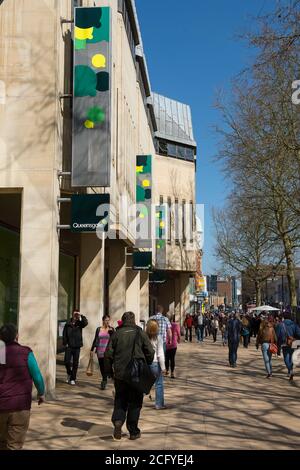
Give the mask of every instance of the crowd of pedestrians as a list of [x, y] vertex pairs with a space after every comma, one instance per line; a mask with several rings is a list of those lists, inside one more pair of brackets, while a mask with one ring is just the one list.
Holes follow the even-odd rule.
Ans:
[[[106, 390], [108, 378], [114, 379], [114, 405], [111, 419], [113, 424], [113, 439], [117, 441], [122, 439], [122, 428], [125, 423], [131, 440], [141, 438], [141, 431], [138, 425], [144, 398], [147, 394], [152, 401], [151, 386], [155, 389], [155, 410], [164, 410], [168, 407], [165, 403], [164, 390], [164, 380], [168, 377], [175, 380], [175, 360], [178, 345], [183, 335], [185, 342], [195, 342], [201, 344], [209, 340], [216, 344], [221, 335], [221, 345], [228, 347], [228, 362], [230, 367], [236, 368], [238, 363], [238, 350], [240, 346], [247, 350], [253, 338], [257, 349], [261, 349], [262, 356], [268, 379], [272, 377], [272, 357], [282, 355], [290, 382], [294, 380], [293, 356], [295, 339], [300, 339], [300, 327], [292, 320], [289, 312], [274, 316], [264, 312], [259, 315], [234, 311], [228, 313], [223, 311], [211, 312], [204, 312], [200, 310], [193, 314], [187, 312], [181, 328], [174, 315], [164, 314], [163, 307], [158, 306], [156, 314], [149, 318], [145, 330], [136, 325], [134, 312], [125, 312], [115, 329], [111, 324], [110, 315], [103, 316], [101, 324], [96, 329], [90, 352], [90, 362], [96, 354], [99, 365], [100, 375], [100, 390]], [[45, 387], [43, 379], [32, 351], [28, 347], [19, 345], [17, 331], [14, 325], [5, 325], [0, 328], [0, 338], [5, 348], [5, 360], [2, 364], [0, 355], [0, 449], [22, 449], [29, 424], [32, 386], [34, 382], [38, 392], [38, 404], [43, 403]], [[88, 324], [87, 318], [75, 309], [70, 320], [66, 323], [63, 333], [63, 343], [65, 347], [65, 356], [64, 360], [68, 385], [76, 385], [77, 372], [83, 340], [83, 330]], [[148, 392], [137, 386], [136, 378], [143, 368], [148, 368], [148, 378], [151, 382]], [[139, 366], [128, 380], [128, 366], [136, 361]], [[139, 370], [141, 362], [145, 365]], [[139, 386], [143, 380], [138, 378]]]

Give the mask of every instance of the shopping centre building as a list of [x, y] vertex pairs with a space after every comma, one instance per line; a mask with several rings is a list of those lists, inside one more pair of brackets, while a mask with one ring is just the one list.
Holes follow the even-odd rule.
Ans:
[[[152, 92], [134, 0], [3, 0], [0, 5], [0, 323], [13, 322], [18, 325], [20, 342], [33, 349], [45, 377], [48, 393], [55, 388], [56, 356], [61, 347], [61, 336], [64, 323], [76, 308], [87, 316], [89, 323], [84, 332], [83, 365], [88, 355], [93, 335], [104, 313], [109, 313], [114, 324], [127, 309], [135, 312], [138, 324], [144, 324], [159, 304], [182, 320], [190, 305], [190, 281], [196, 269], [195, 179], [196, 163], [196, 149], [189, 106]], [[109, 201], [109, 210], [95, 220], [88, 217], [97, 205]], [[149, 221], [147, 236], [140, 236], [141, 226], [145, 221]]]

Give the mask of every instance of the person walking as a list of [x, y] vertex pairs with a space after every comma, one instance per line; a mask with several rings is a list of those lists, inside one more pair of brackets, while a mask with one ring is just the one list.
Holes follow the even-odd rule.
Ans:
[[210, 335], [210, 320], [209, 315], [207, 312], [204, 316], [204, 326], [205, 338]]
[[185, 337], [185, 342], [188, 342], [188, 338], [191, 343], [192, 341], [192, 334], [193, 320], [192, 316], [188, 313], [184, 321], [184, 326], [186, 330]]
[[166, 354], [165, 362], [166, 370], [166, 376], [169, 375], [169, 365], [171, 369], [171, 378], [175, 380], [174, 370], [175, 372], [175, 358], [177, 350], [177, 344], [180, 343], [180, 328], [179, 324], [175, 320], [175, 314], [172, 319], [171, 325], [172, 329], [172, 342], [168, 344], [167, 343]]
[[205, 327], [204, 322], [204, 318], [202, 312], [199, 312], [197, 316], [196, 317], [196, 332], [197, 342], [203, 342], [204, 338], [204, 329]]
[[94, 351], [97, 355], [100, 371], [102, 379], [100, 386], [101, 391], [106, 389], [107, 383], [107, 376], [104, 365], [104, 354], [111, 335], [114, 330], [110, 325], [110, 315], [104, 315], [102, 319], [102, 326], [97, 328], [95, 334], [91, 349], [91, 357], [93, 357]]
[[250, 339], [250, 322], [246, 316], [247, 315], [243, 315], [241, 323], [242, 323], [241, 335], [243, 339], [243, 344], [244, 348], [248, 348], [249, 343]]
[[156, 378], [155, 385], [155, 409], [160, 410], [167, 408], [164, 403], [164, 383], [163, 374], [166, 372], [165, 367], [165, 356], [164, 352], [162, 339], [159, 335], [159, 328], [158, 323], [154, 320], [149, 320], [146, 327], [146, 333], [149, 339], [154, 350], [154, 356], [153, 361], [150, 367], [153, 373]]
[[149, 320], [156, 320], [159, 326], [159, 337], [160, 335], [163, 341], [163, 345], [165, 354], [166, 354], [166, 347], [167, 343], [171, 343], [172, 339], [172, 331], [171, 324], [168, 318], [164, 315], [163, 314], [164, 308], [160, 305], [158, 305], [157, 310], [158, 308], [158, 312], [157, 314], [150, 317]]
[[284, 361], [288, 371], [288, 376], [290, 381], [293, 381], [294, 377], [293, 365], [292, 358], [293, 351], [292, 344], [293, 340], [300, 339], [300, 327], [296, 323], [291, 320], [291, 313], [286, 311], [283, 315], [284, 320], [278, 324], [277, 328], [278, 348], [282, 350]]
[[228, 322], [227, 332], [228, 339], [229, 357], [229, 361], [230, 367], [234, 367], [235, 368], [237, 364], [237, 351], [239, 346], [239, 342], [241, 329], [241, 322], [240, 322], [238, 314], [234, 313], [233, 311], [232, 316]]
[[0, 450], [21, 450], [24, 444], [30, 420], [30, 412], [32, 401], [32, 385], [34, 384], [38, 393], [37, 397], [39, 405], [43, 403], [45, 390], [44, 381], [33, 353], [29, 347], [23, 346], [18, 343], [18, 337], [17, 328], [12, 324], [5, 324], [0, 329], [0, 339], [4, 344], [1, 356], [0, 367]]
[[212, 330], [213, 338], [213, 342], [216, 342], [218, 329], [219, 329], [219, 324], [218, 317], [216, 314], [212, 321]]
[[261, 349], [264, 362], [267, 374], [266, 378], [272, 378], [272, 354], [270, 350], [270, 344], [275, 344], [277, 340], [275, 331], [273, 326], [271, 322], [266, 319], [261, 322], [261, 323], [256, 340], [256, 348], [258, 349], [259, 345], [261, 345]]
[[114, 408], [111, 419], [114, 426], [113, 435], [113, 440], [120, 441], [122, 437], [122, 427], [125, 421], [132, 441], [141, 437], [141, 432], [138, 427], [138, 423], [143, 402], [143, 393], [139, 392], [124, 380], [126, 367], [132, 359], [132, 351], [134, 348], [134, 357], [137, 359], [144, 359], [148, 365], [152, 364], [154, 357], [154, 350], [148, 337], [144, 331], [135, 324], [135, 314], [129, 311], [124, 313], [122, 317], [122, 327], [116, 330], [111, 336], [104, 355], [104, 360], [106, 371], [110, 376], [113, 368], [115, 391], [114, 404]]
[[73, 313], [72, 318], [68, 321], [64, 327], [63, 332], [63, 345], [66, 347], [65, 352], [65, 356], [64, 360], [67, 373], [67, 383], [72, 385], [76, 385], [76, 381], [77, 373], [79, 362], [80, 354], [80, 350], [83, 345], [82, 330], [88, 325], [88, 321], [86, 317], [80, 314], [79, 310], [75, 310]]
[[227, 317], [224, 317], [222, 320], [222, 325], [220, 329], [222, 337], [222, 342], [223, 346], [225, 346], [227, 345], [228, 337], [228, 331], [227, 329], [228, 325], [228, 321]]

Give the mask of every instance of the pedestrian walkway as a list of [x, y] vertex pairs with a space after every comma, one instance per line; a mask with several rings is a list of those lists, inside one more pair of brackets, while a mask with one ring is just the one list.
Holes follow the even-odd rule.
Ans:
[[99, 391], [98, 369], [92, 378], [88, 378], [83, 371], [79, 371], [78, 385], [73, 387], [65, 383], [65, 371], [62, 365], [58, 365], [57, 401], [49, 402], [41, 407], [33, 405], [31, 422], [24, 449], [95, 450], [124, 450], [128, 449], [169, 450], [197, 449], [201, 450], [228, 449], [256, 450], [261, 449], [300, 449], [300, 369], [294, 384], [288, 381], [282, 358], [273, 359], [273, 376], [271, 380], [266, 379], [261, 352], [256, 350], [252, 343], [248, 349], [239, 348], [238, 368], [230, 369], [227, 361], [228, 351], [227, 347], [223, 347], [219, 337], [215, 344], [210, 337], [202, 344], [194, 343], [183, 343], [179, 345], [177, 356], [176, 379], [165, 378], [166, 390], [166, 403], [169, 409], [157, 411], [149, 398], [145, 397], [140, 423], [142, 438], [136, 441], [130, 441], [124, 424], [124, 436], [120, 442], [114, 442], [111, 436], [112, 432], [111, 415], [113, 404], [113, 385], [110, 381], [107, 390]]

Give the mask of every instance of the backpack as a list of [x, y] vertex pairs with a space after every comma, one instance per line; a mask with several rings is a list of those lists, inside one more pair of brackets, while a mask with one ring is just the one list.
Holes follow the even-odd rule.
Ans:
[[152, 387], [156, 379], [145, 359], [138, 358], [134, 358], [134, 353], [136, 341], [140, 333], [138, 329], [134, 341], [131, 355], [131, 359], [125, 369], [125, 372], [123, 380], [129, 385], [137, 391], [141, 393], [149, 394]]

